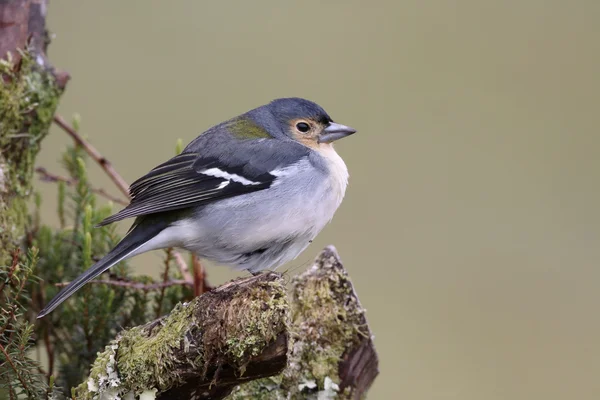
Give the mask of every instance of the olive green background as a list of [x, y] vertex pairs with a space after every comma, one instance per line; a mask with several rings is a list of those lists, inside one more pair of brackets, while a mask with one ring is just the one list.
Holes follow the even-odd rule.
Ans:
[[[371, 1], [78, 1], [56, 0], [50, 2], [48, 27], [57, 35], [49, 50], [52, 62], [73, 75], [58, 111], [67, 118], [76, 112], [82, 115], [82, 131], [130, 182], [173, 154], [177, 137], [187, 142], [210, 126], [277, 97], [302, 96], [320, 103], [336, 121], [355, 127], [359, 132], [336, 146], [351, 171], [350, 183], [345, 200], [332, 222], [305, 253], [286, 267], [295, 273], [304, 269], [323, 245], [335, 243], [352, 276], [374, 332], [382, 370], [368, 398], [379, 399], [600, 399], [600, 157], [600, 1], [555, 1], [412, 0], [383, 2]], [[55, 127], [45, 142], [38, 164], [59, 173], [58, 154], [70, 140]], [[38, 183], [45, 196], [45, 220], [55, 222], [54, 186]], [[158, 272], [160, 252], [135, 259], [139, 271]], [[212, 284], [237, 276], [226, 268], [211, 266], [208, 273]], [[92, 180], [116, 193], [101, 171], [93, 166]]]

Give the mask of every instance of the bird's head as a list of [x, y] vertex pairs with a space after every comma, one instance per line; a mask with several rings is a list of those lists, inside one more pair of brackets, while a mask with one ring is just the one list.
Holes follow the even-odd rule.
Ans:
[[350, 135], [357, 131], [353, 128], [333, 122], [331, 118], [322, 107], [313, 102], [299, 98], [284, 98], [274, 100], [266, 106], [275, 117], [280, 125], [281, 130], [292, 139], [310, 147], [315, 147], [322, 143], [329, 143]]
[[321, 144], [327, 144], [355, 133], [355, 129], [341, 124], [335, 123], [322, 107], [315, 103], [301, 98], [280, 98], [253, 110], [234, 120], [230, 127], [238, 136], [251, 138], [270, 137], [284, 139], [291, 139], [309, 147], [317, 147]]

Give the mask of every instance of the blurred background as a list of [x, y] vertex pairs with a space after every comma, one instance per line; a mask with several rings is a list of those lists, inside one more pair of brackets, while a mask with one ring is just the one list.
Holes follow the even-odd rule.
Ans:
[[[56, 36], [49, 50], [52, 63], [73, 75], [58, 111], [67, 118], [78, 112], [82, 117], [81, 130], [130, 182], [173, 155], [178, 137], [186, 143], [214, 124], [282, 96], [300, 96], [319, 102], [337, 121], [354, 127], [360, 132], [336, 145], [350, 170], [350, 187], [336, 217], [306, 252], [283, 269], [301, 272], [325, 244], [337, 246], [365, 307], [380, 356], [381, 373], [368, 396], [374, 399], [600, 399], [600, 155], [600, 2], [593, 0], [460, 1], [320, 1], [287, 2], [119, 1], [86, 2], [63, 0], [50, 2], [48, 26]], [[69, 138], [55, 126], [37, 163], [53, 172], [61, 172], [58, 159]], [[45, 195], [44, 214], [48, 222], [56, 222], [55, 186], [37, 183]], [[134, 259], [139, 272], [157, 273], [161, 252]], [[237, 275], [224, 267], [209, 266], [209, 283], [218, 284]], [[94, 183], [118, 194], [101, 170], [91, 166]]]

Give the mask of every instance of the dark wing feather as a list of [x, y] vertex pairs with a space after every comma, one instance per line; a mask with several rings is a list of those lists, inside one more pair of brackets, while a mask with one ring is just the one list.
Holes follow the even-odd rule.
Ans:
[[216, 168], [230, 174], [239, 174], [244, 170], [239, 166], [225, 165], [216, 158], [203, 158], [197, 153], [186, 153], [177, 156], [153, 169], [146, 175], [134, 182], [130, 187], [131, 203], [118, 213], [105, 219], [98, 226], [106, 225], [123, 219], [145, 215], [199, 206], [215, 200], [252, 192], [268, 188], [276, 177], [266, 172], [249, 178], [254, 184], [244, 184], [231, 180], [204, 174], [200, 171], [212, 168]]

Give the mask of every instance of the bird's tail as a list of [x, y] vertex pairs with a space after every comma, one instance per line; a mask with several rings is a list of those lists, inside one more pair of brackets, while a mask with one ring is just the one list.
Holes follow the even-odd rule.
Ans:
[[169, 224], [158, 223], [151, 224], [135, 224], [128, 234], [105, 256], [82, 274], [71, 282], [56, 295], [37, 316], [38, 319], [46, 316], [88, 282], [107, 270], [114, 265], [132, 256], [152, 249], [151, 248], [145, 249], [143, 247], [147, 242], [163, 230]]

